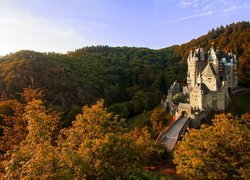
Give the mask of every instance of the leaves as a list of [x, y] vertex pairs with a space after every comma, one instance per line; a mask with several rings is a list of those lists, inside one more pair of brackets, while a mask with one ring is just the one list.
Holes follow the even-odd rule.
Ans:
[[[61, 143], [64, 149], [71, 154], [77, 159], [69, 160], [70, 164], [74, 164], [75, 161], [79, 162], [84, 161], [89, 165], [86, 177], [105, 179], [115, 179], [113, 178], [121, 179], [140, 176], [145, 177], [149, 174], [143, 170], [143, 162], [148, 161], [150, 156], [157, 153], [157, 145], [151, 138], [150, 134], [145, 130], [140, 131], [138, 130], [130, 133], [126, 133], [128, 130], [123, 128], [121, 123], [112, 114], [108, 113], [104, 107], [104, 101], [100, 100], [96, 104], [89, 107], [87, 106], [83, 107], [82, 114], [77, 115], [72, 127], [62, 130], [63, 135], [60, 143]], [[80, 164], [76, 164], [78, 167]], [[160, 149], [158, 154], [160, 154]]]
[[160, 107], [158, 107], [154, 109], [151, 115], [151, 122], [154, 130], [159, 133], [160, 132], [170, 124], [171, 117], [165, 110]]
[[[64, 171], [66, 168], [63, 162], [60, 161], [61, 157], [61, 152], [56, 149], [52, 144], [52, 137], [58, 123], [59, 118], [56, 113], [52, 112], [48, 112], [43, 105], [41, 100], [32, 99], [25, 107], [22, 117], [26, 120], [28, 133], [25, 139], [17, 146], [11, 151], [6, 152], [11, 158], [6, 160], [5, 164], [6, 176], [8, 179], [25, 178], [50, 178], [64, 176], [66, 175]], [[63, 166], [64, 170], [60, 170]]]
[[248, 176], [242, 172], [248, 172], [250, 153], [250, 136], [249, 138], [250, 128], [240, 122], [248, 115], [244, 115], [241, 119], [236, 118], [230, 114], [220, 114], [222, 115], [217, 115], [213, 121], [213, 125], [209, 126], [203, 124], [200, 130], [192, 130], [184, 136], [183, 140], [179, 142], [174, 153], [174, 161], [177, 165], [177, 169], [178, 173], [185, 174], [188, 178], [198, 177], [204, 179], [216, 179], [218, 178], [223, 179], [242, 178]]

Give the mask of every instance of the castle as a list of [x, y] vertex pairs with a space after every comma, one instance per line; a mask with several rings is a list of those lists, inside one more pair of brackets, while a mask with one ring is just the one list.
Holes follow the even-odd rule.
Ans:
[[[234, 89], [238, 87], [238, 80], [236, 72], [237, 68], [237, 60], [235, 55], [231, 52], [227, 52], [219, 51], [219, 49], [214, 50], [213, 45], [206, 54], [203, 48], [198, 48], [191, 50], [187, 59], [188, 68], [187, 75], [187, 85], [183, 87], [182, 93], [180, 90], [179, 83], [175, 82], [171, 86], [168, 91], [168, 95], [166, 100], [162, 101], [162, 104], [166, 107], [168, 107], [170, 113], [177, 119], [184, 116], [190, 118], [190, 127], [198, 127], [200, 124], [200, 120], [206, 116], [209, 112], [214, 111], [224, 111], [226, 107], [230, 100], [229, 94], [230, 90]], [[179, 97], [179, 103], [174, 102], [175, 97]]]

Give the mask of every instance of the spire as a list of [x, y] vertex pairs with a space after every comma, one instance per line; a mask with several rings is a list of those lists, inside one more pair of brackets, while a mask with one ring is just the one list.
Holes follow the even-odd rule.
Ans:
[[208, 52], [208, 62], [213, 61], [213, 55], [215, 54], [213, 46], [214, 42], [212, 42], [211, 46]]
[[202, 78], [201, 73], [199, 73], [197, 79], [197, 83], [199, 84], [203, 83], [203, 82]]
[[189, 55], [187, 60], [190, 61], [191, 61], [193, 56], [192, 55], [192, 50], [190, 50]]
[[216, 55], [215, 51], [213, 47], [213, 42], [212, 45], [210, 49], [210, 55], [213, 61], [216, 57]]
[[197, 53], [196, 46], [195, 48], [194, 46], [193, 59], [195, 59], [197, 55]]
[[201, 61], [205, 61], [205, 57], [204, 50], [203, 48], [200, 48], [200, 59]]
[[208, 63], [211, 63], [212, 64], [214, 69], [216, 73], [217, 75], [219, 71], [219, 61], [217, 57], [217, 55], [213, 47], [214, 42], [213, 44], [212, 42], [212, 46], [211, 46], [208, 58]]

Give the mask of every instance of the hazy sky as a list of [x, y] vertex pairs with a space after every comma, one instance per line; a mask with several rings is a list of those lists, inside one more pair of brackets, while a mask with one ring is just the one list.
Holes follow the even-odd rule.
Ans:
[[93, 45], [126, 46], [136, 46], [154, 48], [154, 49], [161, 48], [176, 44], [181, 44], [205, 34], [211, 29], [223, 25], [244, 20], [249, 22], [250, 18], [250, 0], [149, 0], [0, 0], [0, 55], [24, 49], [34, 50], [43, 52], [48, 51], [61, 52], [65, 52], [86, 46]]

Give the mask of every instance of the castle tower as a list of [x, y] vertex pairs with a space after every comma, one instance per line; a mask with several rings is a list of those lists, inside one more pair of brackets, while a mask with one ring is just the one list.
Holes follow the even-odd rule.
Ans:
[[228, 87], [231, 89], [238, 87], [238, 83], [237, 70], [237, 61], [236, 57], [232, 52], [232, 51], [228, 53], [227, 53], [224, 59], [224, 76], [225, 78], [228, 82]]
[[213, 43], [212, 42], [212, 47], [210, 49], [208, 57], [208, 62], [212, 64], [216, 74], [220, 73], [219, 72], [219, 65], [220, 67], [219, 61], [217, 57], [216, 53], [213, 47]]
[[194, 88], [197, 83], [197, 78], [198, 74], [202, 72], [206, 64], [205, 57], [204, 49], [202, 48], [198, 48], [193, 51], [191, 49], [187, 60], [188, 64], [187, 79], [187, 83], [189, 88]]

